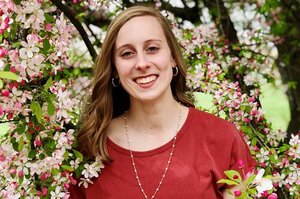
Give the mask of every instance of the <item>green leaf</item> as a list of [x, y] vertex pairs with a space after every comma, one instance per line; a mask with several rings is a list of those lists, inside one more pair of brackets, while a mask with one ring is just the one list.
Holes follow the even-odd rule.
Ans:
[[53, 142], [47, 142], [49, 143], [45, 144], [44, 149], [47, 153], [51, 154], [54, 150], [55, 146], [55, 143]]
[[16, 80], [15, 81], [19, 79], [19, 76], [14, 73], [13, 73], [9, 71], [0, 71], [0, 78], [12, 80]]
[[51, 117], [55, 112], [55, 107], [51, 100], [48, 100], [47, 98], [47, 105], [48, 103], [47, 110], [48, 113]]
[[52, 77], [50, 77], [47, 81], [44, 86], [44, 90], [46, 91], [52, 86], [53, 82]]
[[40, 160], [43, 160], [45, 158], [45, 154], [40, 154], [39, 157]]
[[67, 151], [66, 151], [63, 156], [65, 160], [67, 160], [69, 156], [69, 152]]
[[53, 16], [51, 15], [46, 13], [44, 16], [45, 16], [46, 22], [52, 23], [56, 21], [55, 20]]
[[48, 39], [44, 39], [43, 42], [43, 49], [47, 52], [50, 48], [51, 46]]
[[32, 101], [30, 105], [30, 108], [33, 114], [34, 113], [36, 112], [36, 102], [34, 101]]
[[228, 185], [240, 185], [238, 183], [232, 180], [226, 179], [222, 179], [217, 182], [218, 183], [224, 183]]
[[250, 188], [249, 190], [248, 188], [248, 193], [252, 195], [256, 195], [257, 193], [257, 192], [256, 188]]
[[57, 169], [52, 169], [52, 172], [51, 172], [53, 176], [59, 175], [57, 174], [61, 172]]
[[21, 1], [22, 0], [13, 0], [13, 2], [17, 5], [19, 5]]
[[240, 127], [243, 132], [248, 135], [251, 135], [253, 132], [251, 127], [247, 126], [242, 126]]
[[73, 168], [67, 165], [62, 165], [61, 167], [66, 170], [73, 172], [75, 170]]
[[257, 144], [257, 140], [258, 141], [256, 137], [253, 137], [251, 141], [251, 145], [254, 146], [258, 145]]
[[12, 138], [11, 142], [14, 150], [17, 151], [18, 151], [18, 143], [14, 140]]
[[81, 160], [79, 161], [83, 161], [83, 157], [82, 153], [81, 153], [78, 151], [77, 150], [73, 150], [74, 153], [76, 157], [77, 158]]
[[27, 140], [31, 140], [32, 138], [32, 136], [27, 130], [26, 135]]
[[19, 184], [22, 185], [24, 180], [24, 176], [23, 176], [19, 178]]
[[256, 176], [257, 175], [252, 174], [254, 175], [250, 175], [245, 181], [245, 186], [247, 186], [251, 183], [252, 183]]
[[2, 89], [4, 84], [2, 80], [0, 78], [0, 89]]
[[291, 146], [287, 144], [284, 144], [283, 146], [279, 148], [278, 152], [284, 152], [288, 150]]
[[[226, 170], [228, 171], [224, 171], [225, 175], [230, 179], [237, 182], [241, 182], [242, 180], [241, 175], [239, 174], [240, 173], [234, 170]], [[234, 178], [234, 176], [236, 176], [239, 178]]]
[[24, 143], [23, 136], [21, 136], [18, 142], [18, 151], [21, 151], [23, 149], [24, 145]]
[[36, 156], [37, 152], [36, 150], [31, 150], [28, 155], [28, 157], [32, 159]]
[[19, 133], [17, 134], [22, 134], [26, 131], [27, 127], [26, 125], [22, 125], [21, 123], [21, 125], [17, 127], [14, 131], [15, 132]]
[[32, 101], [31, 105], [30, 106], [32, 112], [36, 117], [39, 123], [43, 122], [42, 121], [42, 116], [43, 112], [42, 114], [42, 109], [39, 103], [35, 101]]

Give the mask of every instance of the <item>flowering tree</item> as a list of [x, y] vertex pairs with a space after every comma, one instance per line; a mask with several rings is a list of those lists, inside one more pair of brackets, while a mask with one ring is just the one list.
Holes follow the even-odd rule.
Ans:
[[[94, 27], [89, 25], [83, 13], [99, 12], [104, 26], [118, 10], [124, 9], [122, 4], [96, 1], [82, 1], [32, 0], [25, 1], [15, 0], [1, 0], [0, 5], [0, 87], [1, 91], [0, 102], [0, 122], [9, 124], [9, 132], [1, 137], [0, 158], [0, 188], [0, 198], [67, 198], [70, 184], [88, 186], [92, 178], [99, 176], [103, 167], [100, 157], [89, 163], [78, 150], [75, 138], [80, 111], [80, 106], [84, 96], [89, 93], [92, 65], [97, 52], [93, 49], [100, 46], [105, 29], [97, 29], [96, 35]], [[207, 110], [236, 124], [239, 130], [243, 132], [253, 155], [258, 161], [257, 169], [243, 182], [236, 171], [227, 171], [229, 180], [222, 183], [243, 184], [242, 189], [234, 194], [238, 197], [276, 197], [275, 191], [285, 198], [298, 198], [300, 187], [300, 169], [298, 168], [300, 156], [300, 140], [298, 135], [291, 137], [288, 144], [284, 144], [285, 132], [275, 131], [265, 117], [259, 101], [260, 85], [272, 80], [272, 69], [274, 59], [263, 53], [259, 44], [263, 41], [273, 41], [278, 39], [259, 30], [249, 31], [247, 37], [239, 37], [240, 42], [230, 43], [213, 24], [201, 25], [189, 30], [183, 29], [169, 13], [168, 17], [173, 23], [174, 32], [185, 50], [183, 51], [188, 67], [187, 84], [191, 91], [206, 92], [214, 97], [214, 106]], [[157, 1], [157, 6], [162, 5]]]

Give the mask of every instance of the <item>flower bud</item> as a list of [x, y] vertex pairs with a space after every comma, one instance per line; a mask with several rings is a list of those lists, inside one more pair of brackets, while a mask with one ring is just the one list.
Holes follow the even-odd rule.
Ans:
[[6, 56], [7, 52], [4, 48], [0, 48], [0, 58], [2, 58]]
[[23, 177], [24, 175], [23, 171], [19, 171], [18, 173], [18, 177]]
[[236, 197], [237, 197], [241, 196], [242, 192], [238, 190], [239, 191], [234, 191], [235, 198]]
[[0, 116], [4, 114], [4, 111], [1, 105], [0, 107]]
[[48, 188], [44, 187], [42, 189], [42, 196], [46, 196], [47, 194], [47, 189]]
[[276, 193], [272, 193], [272, 194], [268, 196], [268, 199], [277, 199], [278, 197]]
[[8, 90], [2, 90], [1, 93], [2, 91], [2, 96], [7, 97], [9, 97], [9, 93], [10, 94]]
[[70, 186], [69, 183], [64, 183], [64, 187], [67, 189], [69, 189]]

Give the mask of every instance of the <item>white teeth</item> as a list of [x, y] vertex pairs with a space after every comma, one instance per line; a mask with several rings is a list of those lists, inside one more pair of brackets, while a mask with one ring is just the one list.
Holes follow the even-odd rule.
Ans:
[[140, 78], [136, 79], [136, 82], [139, 84], [144, 84], [149, 83], [155, 80], [156, 78], [156, 76], [154, 75], [146, 77], [143, 78]]

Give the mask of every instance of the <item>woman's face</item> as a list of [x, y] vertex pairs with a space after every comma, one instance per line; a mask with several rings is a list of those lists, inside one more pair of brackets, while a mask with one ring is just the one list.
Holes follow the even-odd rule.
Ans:
[[118, 33], [115, 45], [114, 58], [114, 62], [123, 88], [129, 93], [131, 100], [146, 101], [150, 101], [159, 99], [165, 96], [172, 95], [170, 84], [173, 76], [172, 69], [176, 64], [173, 59], [162, 28], [157, 19], [151, 16], [142, 16], [138, 17], [135, 17], [126, 22], [122, 27]]

